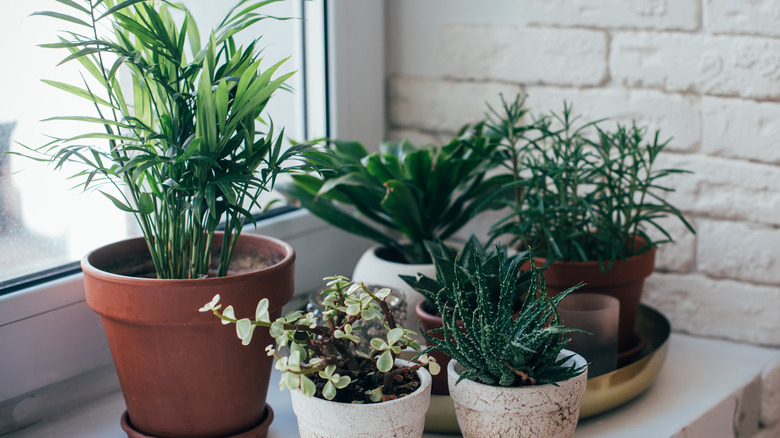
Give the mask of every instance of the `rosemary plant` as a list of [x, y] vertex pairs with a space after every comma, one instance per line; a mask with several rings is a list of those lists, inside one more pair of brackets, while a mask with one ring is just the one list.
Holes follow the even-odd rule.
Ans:
[[[363, 145], [355, 142], [333, 142], [324, 153], [308, 154], [309, 162], [322, 175], [295, 175], [293, 184], [282, 187], [281, 191], [320, 218], [346, 231], [372, 240], [394, 250], [400, 257], [399, 261], [415, 264], [429, 263], [430, 259], [424, 245], [424, 240], [443, 240], [458, 232], [474, 214], [479, 201], [497, 187], [486, 184], [484, 176], [493, 164], [483, 158], [491, 154], [484, 138], [473, 136], [471, 132], [462, 132], [460, 136], [441, 147], [428, 146], [419, 148], [404, 140], [382, 144], [379, 152], [369, 154]], [[350, 214], [350, 207], [359, 215]]]
[[[225, 276], [235, 244], [245, 224], [254, 221], [250, 208], [260, 206], [259, 195], [273, 187], [277, 174], [294, 169], [282, 164], [302, 150], [303, 146], [282, 150], [283, 129], [277, 136], [271, 123], [261, 133], [255, 125], [273, 93], [281, 88], [293, 72], [274, 76], [285, 60], [262, 68], [258, 38], [239, 48], [233, 36], [267, 17], [257, 9], [276, 0], [238, 2], [209, 36], [203, 47], [195, 21], [183, 5], [162, 0], [79, 0], [59, 2], [69, 8], [68, 12], [47, 11], [35, 13], [75, 25], [79, 30], [62, 33], [59, 41], [42, 46], [67, 51], [62, 63], [78, 61], [84, 76], [92, 77], [100, 86], [45, 81], [56, 88], [92, 102], [96, 115], [70, 115], [51, 118], [95, 126], [71, 138], [56, 137], [44, 146], [29, 149], [25, 156], [52, 163], [57, 170], [70, 163], [80, 169], [73, 175], [82, 189], [99, 189], [120, 209], [134, 215], [145, 237], [159, 278], [198, 278], [209, 275], [213, 236], [219, 225], [224, 223], [224, 235], [216, 275]], [[110, 193], [102, 190], [106, 185], [115, 187]], [[129, 81], [119, 81], [124, 73]]]
[[[415, 333], [397, 325], [385, 300], [391, 289], [384, 288], [374, 293], [362, 283], [356, 283], [342, 276], [326, 277], [327, 287], [322, 293], [325, 309], [323, 313], [325, 321], [317, 321], [313, 313], [294, 311], [271, 323], [268, 311], [268, 299], [259, 301], [254, 321], [247, 318], [237, 320], [231, 305], [220, 312], [219, 295], [199, 310], [203, 312], [211, 311], [226, 324], [236, 324], [237, 336], [248, 346], [257, 327], [267, 327], [277, 346], [269, 345], [266, 351], [278, 359], [276, 367], [283, 371], [279, 386], [293, 390], [299, 389], [306, 395], [348, 403], [379, 402], [402, 396], [416, 390], [418, 382], [408, 378], [408, 374], [426, 365], [432, 374], [438, 374], [439, 368], [434, 359], [422, 353], [416, 361], [406, 366], [395, 366], [395, 359], [403, 348], [420, 349], [419, 343], [411, 337]], [[360, 321], [383, 320], [388, 330], [386, 339], [372, 338], [368, 351], [359, 350], [362, 328]], [[289, 355], [281, 356], [281, 351], [288, 351]]]
[[[647, 128], [633, 124], [629, 127], [618, 125], [612, 132], [598, 126], [603, 120], [582, 124], [569, 104], [565, 103], [562, 112], [539, 116], [530, 121], [524, 120], [523, 99], [507, 102], [504, 98], [501, 110], [489, 109], [484, 135], [498, 142], [496, 156], [512, 177], [488, 202], [509, 208], [509, 214], [491, 228], [491, 236], [511, 235], [511, 243], [531, 246], [537, 254], [550, 260], [577, 261], [599, 261], [603, 270], [608, 270], [616, 259], [636, 255], [673, 239], [657, 219], [669, 216], [677, 217], [690, 231], [695, 232], [678, 209], [664, 199], [664, 193], [674, 190], [663, 185], [663, 179], [669, 175], [688, 172], [680, 169], [656, 169], [656, 160], [670, 141], [660, 141], [658, 131], [648, 138]], [[654, 240], [649, 233], [650, 229], [658, 230], [662, 238]]]
[[[494, 252], [486, 253], [475, 239], [470, 239], [462, 252], [454, 256], [442, 246], [434, 247], [438, 256], [434, 257], [437, 273], [437, 280], [422, 276], [413, 282], [418, 291], [435, 304], [443, 319], [443, 327], [436, 330], [443, 334], [442, 339], [423, 333], [430, 346], [423, 353], [439, 350], [455, 359], [464, 369], [460, 379], [467, 378], [489, 385], [518, 386], [552, 383], [571, 378], [584, 371], [584, 367], [562, 366], [568, 358], [558, 359], [559, 353], [569, 341], [565, 334], [574, 330], [562, 326], [557, 313], [557, 306], [564, 297], [578, 287], [573, 287], [553, 297], [548, 297], [544, 278], [531, 262], [530, 281], [521, 281], [521, 267], [528, 259], [524, 256], [508, 258], [504, 249], [500, 247]], [[514, 309], [513, 302], [518, 295], [524, 298], [519, 310]]]

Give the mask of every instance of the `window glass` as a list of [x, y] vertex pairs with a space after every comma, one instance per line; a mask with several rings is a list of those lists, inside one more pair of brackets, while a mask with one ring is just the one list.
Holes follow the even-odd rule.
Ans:
[[[5, 60], [0, 71], [0, 228], [0, 284], [14, 278], [79, 260], [89, 250], [106, 243], [139, 234], [131, 215], [120, 212], [102, 194], [72, 189], [75, 183], [67, 179], [69, 172], [56, 172], [47, 164], [3, 153], [7, 151], [22, 151], [20, 144], [36, 147], [47, 142], [46, 133], [62, 136], [81, 132], [78, 128], [63, 122], [40, 122], [44, 118], [62, 115], [94, 115], [94, 108], [86, 101], [44, 84], [40, 79], [51, 79], [76, 85], [82, 81], [75, 62], [56, 67], [64, 56], [62, 50], [39, 48], [38, 44], [56, 41], [57, 31], [64, 27], [61, 21], [29, 14], [39, 10], [61, 10], [63, 6], [54, 0], [38, 0], [33, 2], [5, 1], [0, 4], [0, 50]], [[249, 31], [254, 35], [244, 35], [244, 41], [257, 34], [262, 36], [263, 57], [267, 65], [291, 55], [282, 71], [299, 71], [288, 83], [294, 91], [277, 93], [266, 108], [275, 126], [285, 126], [285, 138], [302, 141], [310, 135], [305, 126], [305, 120], [324, 120], [324, 105], [316, 111], [306, 110], [304, 78], [312, 78], [311, 71], [304, 77], [304, 26], [302, 1], [283, 1], [264, 7], [263, 12], [276, 17], [296, 17], [289, 20], [263, 20]], [[234, 1], [184, 0], [196, 18], [202, 39], [207, 39], [209, 29], [217, 25]], [[321, 71], [314, 88], [321, 88], [325, 69], [319, 68], [312, 71]], [[316, 43], [306, 49], [312, 52], [325, 50]]]

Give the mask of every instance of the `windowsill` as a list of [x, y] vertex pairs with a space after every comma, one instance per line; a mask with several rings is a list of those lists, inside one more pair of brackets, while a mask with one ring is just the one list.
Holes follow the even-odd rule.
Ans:
[[[755, 406], [748, 403], [740, 403], [744, 398], [757, 397], [757, 391], [745, 390], [760, 375], [764, 367], [780, 359], [780, 350], [672, 334], [666, 362], [655, 384], [646, 392], [624, 406], [581, 422], [575, 434], [575, 438], [646, 437], [661, 438], [665, 437], [708, 438], [732, 437], [737, 435], [734, 431], [735, 415], [744, 413], [749, 418], [755, 417], [755, 412], [744, 412], [740, 406]], [[119, 418], [125, 407], [114, 375], [107, 377], [105, 368], [101, 379], [113, 378], [116, 390], [107, 395], [59, 416], [51, 418], [28, 428], [9, 434], [6, 438], [39, 438], [69, 436], [88, 438], [122, 438], [126, 436], [119, 425]], [[267, 401], [274, 407], [275, 418], [268, 434], [269, 438], [298, 437], [296, 418], [291, 408], [289, 392], [277, 390], [278, 372], [274, 371]], [[451, 437], [458, 435], [424, 434], [426, 438]]]

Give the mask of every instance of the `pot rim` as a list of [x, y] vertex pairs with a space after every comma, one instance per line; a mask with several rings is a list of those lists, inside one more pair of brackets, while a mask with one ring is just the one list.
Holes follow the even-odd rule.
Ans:
[[[425, 391], [431, 387], [432, 383], [432, 377], [429, 371], [425, 368], [420, 368], [415, 371], [420, 379], [420, 385], [417, 390], [403, 397], [393, 400], [383, 402], [366, 404], [359, 404], [336, 402], [313, 396], [307, 396], [302, 393], [300, 389], [291, 390], [300, 397], [306, 397], [309, 403], [328, 404], [337, 404], [341, 406], [348, 406], [357, 410], [380, 407], [385, 407], [394, 404], [403, 403], [404, 401], [414, 397], [422, 396]], [[397, 367], [400, 364], [409, 364], [412, 363], [403, 359], [397, 358], [395, 362]]]
[[422, 267], [431, 266], [432, 263], [421, 264], [405, 263], [388, 260], [378, 255], [377, 251], [385, 249], [391, 249], [393, 248], [383, 245], [379, 244], [375, 244], [366, 250], [364, 254], [370, 254], [373, 258], [385, 263], [392, 265], [398, 265], [408, 267]]
[[[204, 285], [212, 283], [224, 284], [225, 281], [239, 281], [246, 277], [263, 273], [270, 273], [282, 269], [295, 261], [295, 253], [293, 247], [288, 243], [276, 238], [259, 234], [247, 233], [241, 233], [239, 239], [270, 243], [272, 247], [276, 247], [283, 256], [281, 260], [267, 267], [222, 277], [209, 277], [198, 279], [164, 279], [139, 277], [114, 273], [99, 268], [92, 264], [90, 259], [99, 253], [114, 248], [120, 248], [124, 246], [142, 246], [147, 249], [145, 238], [141, 237], [128, 238], [107, 244], [94, 249], [83, 256], [81, 260], [81, 268], [83, 272], [97, 278], [112, 281], [120, 281], [126, 283], [148, 284], [154, 282], [158, 284], [173, 284], [195, 283]], [[221, 231], [214, 234], [221, 235]]]

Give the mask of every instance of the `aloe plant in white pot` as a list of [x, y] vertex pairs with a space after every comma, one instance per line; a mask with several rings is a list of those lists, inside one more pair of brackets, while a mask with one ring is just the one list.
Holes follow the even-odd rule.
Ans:
[[[437, 278], [407, 279], [435, 305], [442, 317], [443, 327], [432, 331], [442, 336], [424, 335], [430, 346], [423, 353], [440, 350], [452, 358], [447, 367], [448, 383], [460, 429], [465, 438], [505, 436], [545, 438], [572, 437], [577, 424], [580, 400], [586, 390], [587, 366], [584, 358], [564, 348], [569, 341], [565, 335], [573, 330], [562, 326], [557, 313], [557, 304], [577, 287], [571, 288], [552, 297], [548, 297], [544, 278], [531, 262], [531, 281], [518, 281], [521, 266], [526, 259], [517, 255], [507, 259], [505, 251], [487, 255], [473, 238], [461, 253], [454, 255], [441, 246], [436, 252]], [[519, 311], [514, 304], [517, 296], [524, 297]]]
[[[101, 190], [116, 207], [133, 215], [144, 236], [99, 248], [83, 258], [87, 303], [101, 315], [128, 408], [122, 423], [128, 433], [160, 436], [227, 436], [252, 431], [261, 436], [273, 416], [265, 401], [271, 363], [261, 348], [236, 348], [231, 331], [196, 310], [218, 290], [238, 305], [255, 302], [260, 295], [269, 297], [271, 314], [278, 314], [291, 296], [295, 253], [288, 244], [263, 236], [242, 234], [244, 225], [255, 222], [251, 207], [261, 207], [259, 195], [273, 187], [277, 175], [297, 168], [290, 162], [305, 146], [282, 149], [282, 133], [269, 124], [259, 129], [258, 121], [269, 99], [293, 73], [276, 74], [285, 60], [266, 66], [260, 57], [259, 38], [242, 47], [235, 44], [234, 35], [267, 18], [259, 8], [274, 1], [239, 0], [203, 44], [193, 17], [182, 4], [149, 0], [79, 0], [61, 2], [68, 10], [35, 13], [73, 24], [80, 30], [63, 33], [60, 40], [44, 46], [68, 52], [62, 62], [79, 62], [83, 75], [91, 77], [99, 86], [48, 81], [52, 86], [94, 103], [95, 115], [67, 115], [52, 118], [86, 125], [84, 133], [68, 138], [57, 137], [42, 147], [28, 149], [25, 156], [52, 163], [56, 169], [76, 169], [72, 175], [83, 189]], [[247, 379], [243, 371], [247, 366], [264, 368]], [[224, 396], [224, 386], [234, 387], [229, 397]]]

